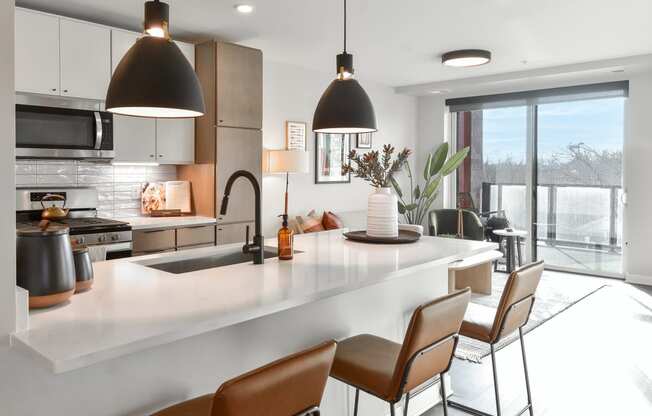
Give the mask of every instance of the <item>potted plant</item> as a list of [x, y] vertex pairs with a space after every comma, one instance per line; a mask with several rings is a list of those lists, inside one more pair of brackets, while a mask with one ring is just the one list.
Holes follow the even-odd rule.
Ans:
[[398, 237], [398, 198], [391, 190], [391, 186], [395, 181], [393, 176], [403, 169], [411, 152], [408, 148], [401, 150], [393, 160], [395, 148], [390, 145], [384, 145], [382, 151], [371, 151], [362, 155], [358, 154], [355, 149], [349, 153], [349, 163], [343, 167], [343, 173], [351, 173], [355, 176], [369, 182], [376, 190], [368, 196], [367, 227], [367, 235], [374, 237]]
[[[397, 201], [398, 212], [403, 216], [405, 223], [414, 225], [422, 228], [425, 217], [438, 194], [439, 187], [443, 178], [455, 171], [468, 155], [470, 149], [467, 147], [459, 151], [447, 159], [449, 147], [447, 143], [442, 143], [433, 153], [428, 155], [423, 174], [424, 182], [421, 186], [413, 176], [409, 163], [406, 163], [407, 167], [407, 173], [410, 185], [409, 195], [405, 195], [397, 181], [392, 176], [391, 183], [398, 196], [398, 203]], [[414, 182], [417, 182], [415, 187]]]

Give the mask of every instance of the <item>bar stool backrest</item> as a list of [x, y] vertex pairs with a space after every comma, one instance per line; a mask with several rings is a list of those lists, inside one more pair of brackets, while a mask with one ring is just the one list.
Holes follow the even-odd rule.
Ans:
[[407, 330], [394, 372], [392, 384], [392, 389], [397, 400], [406, 392], [423, 383], [429, 379], [448, 370], [450, 365], [457, 342], [457, 334], [459, 330], [470, 299], [470, 288], [450, 294], [418, 307], [414, 312]]
[[320, 415], [318, 410], [336, 350], [336, 341], [329, 341], [304, 351], [286, 357], [223, 383], [213, 397], [212, 416], [277, 416]]
[[543, 260], [526, 265], [516, 270], [510, 274], [500, 300], [492, 328], [491, 335], [492, 343], [496, 342], [503, 338], [527, 323], [534, 303], [534, 296], [540, 281], [544, 267]]

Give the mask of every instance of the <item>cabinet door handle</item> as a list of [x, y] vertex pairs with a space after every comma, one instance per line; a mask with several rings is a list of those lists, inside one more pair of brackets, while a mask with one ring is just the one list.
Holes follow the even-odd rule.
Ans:
[[150, 154], [149, 156], [150, 158], [154, 158], [155, 155], [154, 154]]
[[58, 90], [56, 88], [52, 88], [51, 91], [55, 92]]
[[63, 92], [66, 93], [68, 92], [68, 89], [64, 89]]
[[161, 154], [158, 155], [159, 158], [163, 158], [164, 156]]

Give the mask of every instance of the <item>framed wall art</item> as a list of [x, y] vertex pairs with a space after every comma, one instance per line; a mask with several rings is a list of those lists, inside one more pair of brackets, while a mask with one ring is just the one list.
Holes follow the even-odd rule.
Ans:
[[369, 132], [370, 133], [360, 133], [356, 134], [356, 148], [365, 149], [371, 149], [372, 147], [372, 139], [373, 133]]
[[342, 170], [343, 166], [347, 163], [351, 144], [351, 135], [345, 134], [335, 134], [315, 133], [315, 184], [351, 183], [351, 173], [343, 174]]
[[306, 139], [307, 123], [303, 122], [290, 121], [286, 121], [286, 150], [297, 150], [306, 151]]

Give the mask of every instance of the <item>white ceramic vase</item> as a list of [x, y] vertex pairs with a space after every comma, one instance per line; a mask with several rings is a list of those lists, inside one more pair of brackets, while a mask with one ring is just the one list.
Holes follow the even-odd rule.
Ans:
[[368, 200], [367, 223], [367, 235], [371, 237], [398, 237], [398, 202], [397, 197], [388, 186], [383, 188], [375, 188], [374, 192], [369, 195]]

